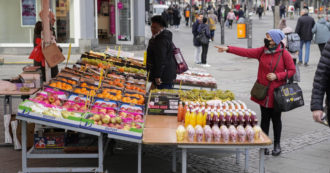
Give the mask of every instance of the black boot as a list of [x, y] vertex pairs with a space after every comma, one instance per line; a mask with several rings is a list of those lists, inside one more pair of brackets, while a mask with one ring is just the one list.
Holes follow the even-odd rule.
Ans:
[[270, 152], [268, 148], [265, 148], [264, 153], [266, 155], [270, 155]]
[[279, 156], [281, 152], [281, 150], [280, 143], [275, 143], [274, 146], [274, 150], [272, 150], [272, 155], [275, 156]]

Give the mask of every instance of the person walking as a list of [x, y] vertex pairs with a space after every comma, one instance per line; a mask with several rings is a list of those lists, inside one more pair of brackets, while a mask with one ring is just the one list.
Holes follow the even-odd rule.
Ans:
[[228, 23], [229, 23], [228, 28], [232, 29], [232, 25], [234, 20], [235, 20], [236, 17], [233, 10], [232, 10], [228, 13], [227, 17]]
[[184, 13], [186, 24], [187, 27], [189, 24], [190, 15], [191, 11], [191, 8], [189, 4], [187, 4], [187, 5], [184, 9]]
[[162, 13], [161, 15], [168, 25], [170, 22], [169, 15], [168, 10], [169, 9], [165, 9]]
[[261, 5], [257, 8], [256, 12], [258, 13], [259, 19], [260, 21], [262, 19], [263, 7]]
[[317, 23], [316, 23], [312, 29], [312, 33], [315, 34], [315, 43], [318, 44], [320, 52], [321, 54], [328, 39], [329, 40], [330, 38], [330, 23], [326, 21], [323, 15], [319, 15], [318, 18], [319, 19]]
[[244, 18], [244, 12], [242, 8], [240, 8], [240, 10], [238, 12], [238, 20], [240, 18]]
[[176, 31], [177, 29], [178, 31], [181, 20], [181, 15], [179, 9], [180, 8], [176, 5], [174, 5], [173, 12], [173, 20]]
[[[288, 39], [287, 39], [289, 35], [294, 33], [293, 29], [286, 24], [286, 19], [281, 19], [278, 28], [285, 34], [285, 38], [282, 41], [286, 49], [287, 49], [291, 56], [293, 60], [294, 64], [296, 68], [296, 72], [294, 76], [288, 80], [291, 82], [295, 81], [296, 82], [300, 82], [300, 71], [298, 66], [296, 66], [297, 61], [298, 57], [299, 51], [293, 52], [295, 51], [290, 51], [289, 48], [288, 44]], [[299, 43], [299, 40], [298, 41]]]
[[210, 10], [208, 16], [208, 22], [207, 22], [209, 26], [210, 30], [211, 38], [212, 41], [214, 41], [214, 37], [216, 28], [216, 26], [218, 19], [216, 15], [215, 15], [213, 10]]
[[280, 7], [280, 19], [285, 18], [286, 7], [283, 2]]
[[[329, 100], [330, 92], [330, 77], [329, 79], [330, 73], [330, 38], [327, 42], [323, 51], [316, 70], [314, 78], [312, 93], [311, 102], [311, 110], [313, 115], [313, 119], [318, 122], [322, 122], [323, 111], [327, 111], [328, 126], [329, 125], [330, 127], [330, 98]], [[326, 104], [326, 109], [323, 108], [323, 103], [325, 94], [326, 94], [328, 98], [326, 99], [325, 106]]]
[[152, 84], [151, 89], [157, 88], [158, 89], [173, 89], [173, 83], [176, 78], [176, 63], [173, 56], [173, 50], [172, 33], [168, 30], [166, 30], [167, 24], [165, 20], [160, 15], [156, 15], [151, 18], [151, 27], [152, 37], [149, 41], [147, 51], [147, 70], [149, 73], [149, 80]]
[[192, 27], [193, 40], [193, 44], [195, 48], [195, 53], [194, 57], [196, 65], [197, 64], [201, 64], [201, 59], [200, 54], [201, 56], [201, 50], [202, 46], [201, 44], [196, 38], [199, 33], [198, 30], [200, 24], [202, 23], [203, 19], [203, 15], [201, 14], [199, 14], [198, 17], [197, 17], [195, 22]]
[[[208, 19], [205, 17], [203, 17], [202, 22], [199, 26], [197, 31], [198, 31], [199, 34], [203, 32], [208, 39], [212, 38], [211, 37], [210, 28], [208, 24], [207, 23]], [[201, 42], [202, 47], [201, 64], [202, 66], [206, 67], [210, 67], [209, 63], [208, 65], [206, 61], [207, 59], [207, 55], [208, 51], [209, 43], [203, 44]]]
[[[267, 32], [264, 41], [265, 45], [262, 47], [249, 49], [231, 46], [224, 47], [222, 46], [215, 46], [218, 48], [218, 52], [225, 52], [245, 57], [257, 59], [259, 63], [257, 79], [258, 83], [264, 86], [269, 86], [268, 89], [267, 94], [264, 99], [259, 100], [252, 96], [251, 95], [251, 100], [255, 102], [260, 105], [261, 113], [261, 128], [268, 136], [269, 132], [270, 121], [271, 119], [273, 123], [274, 137], [274, 148], [271, 155], [276, 156], [280, 155], [281, 151], [280, 141], [281, 137], [282, 126], [281, 117], [281, 111], [274, 107], [274, 89], [279, 87], [286, 83], [286, 77], [292, 77], [295, 72], [295, 67], [292, 59], [289, 52], [285, 49], [281, 41], [285, 36], [282, 31], [276, 29], [272, 29]], [[270, 153], [268, 149], [266, 149], [264, 154], [269, 155]]]
[[305, 60], [304, 65], [307, 66], [308, 66], [310, 50], [310, 47], [311, 41], [313, 38], [312, 28], [314, 27], [315, 22], [313, 18], [308, 15], [308, 10], [304, 8], [303, 8], [301, 13], [301, 17], [298, 19], [295, 31], [299, 36], [300, 38], [300, 45], [299, 56], [299, 60], [298, 64], [302, 64], [303, 63], [302, 58], [302, 52], [303, 46], [305, 43]]

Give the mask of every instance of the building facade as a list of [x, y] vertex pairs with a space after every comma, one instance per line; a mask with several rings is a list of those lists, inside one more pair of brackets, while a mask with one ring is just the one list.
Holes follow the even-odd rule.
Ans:
[[[145, 24], [144, 20], [145, 16], [145, 0], [50, 0], [50, 10], [54, 13], [56, 21], [54, 25], [56, 36], [56, 40], [59, 45], [65, 49], [71, 44], [74, 52], [77, 53], [88, 51], [101, 45], [122, 45], [133, 46], [145, 44]], [[0, 27], [0, 54], [23, 54], [30, 53], [33, 47], [34, 27], [35, 23], [41, 20], [39, 14], [41, 10], [41, 4], [42, 0], [0, 0], [0, 23], [2, 27]]]

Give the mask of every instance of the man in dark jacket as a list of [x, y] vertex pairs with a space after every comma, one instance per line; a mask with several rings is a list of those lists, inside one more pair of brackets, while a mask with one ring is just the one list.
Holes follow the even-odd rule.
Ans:
[[153, 83], [151, 89], [155, 88], [162, 89], [169, 89], [173, 88], [173, 82], [176, 78], [176, 63], [173, 56], [173, 52], [172, 33], [165, 29], [167, 25], [166, 21], [159, 15], [158, 15], [151, 18], [151, 27], [152, 37], [149, 41], [147, 52], [147, 70], [149, 73], [149, 81]]
[[313, 113], [313, 118], [315, 121], [322, 122], [321, 120], [323, 113], [324, 109], [323, 108], [323, 103], [325, 92], [328, 98], [327, 100], [326, 98], [327, 115], [328, 121], [329, 126], [330, 114], [330, 98], [329, 100], [330, 92], [330, 39], [329, 39], [326, 44], [324, 49], [315, 74], [312, 93], [311, 106], [311, 110]]
[[201, 64], [201, 55], [200, 57], [201, 51], [201, 44], [196, 38], [199, 33], [198, 30], [199, 26], [202, 22], [203, 18], [203, 15], [201, 14], [199, 14], [198, 17], [192, 27], [193, 41], [194, 47], [196, 48], [195, 51], [195, 63], [197, 64]]
[[300, 43], [299, 60], [298, 64], [302, 64], [303, 63], [302, 58], [302, 53], [303, 45], [306, 44], [305, 53], [305, 60], [304, 65], [307, 66], [308, 66], [309, 57], [310, 51], [310, 47], [311, 41], [313, 38], [313, 36], [312, 29], [315, 23], [314, 19], [308, 15], [308, 10], [306, 9], [302, 9], [301, 16], [298, 20], [295, 31], [300, 37]]
[[285, 7], [284, 3], [282, 3], [280, 7], [280, 16], [281, 20], [283, 16], [284, 19], [285, 17], [286, 5]]

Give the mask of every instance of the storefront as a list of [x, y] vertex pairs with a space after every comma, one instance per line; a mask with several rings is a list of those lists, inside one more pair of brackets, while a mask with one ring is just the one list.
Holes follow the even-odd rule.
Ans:
[[[144, 32], [145, 28], [144, 23], [144, 1], [140, 0], [137, 1], [131, 0], [50, 0], [50, 10], [54, 13], [56, 21], [54, 25], [57, 42], [62, 48], [67, 48], [71, 42], [74, 52], [82, 52], [96, 47], [100, 44], [105, 44], [140, 45], [144, 45]], [[34, 28], [35, 23], [40, 20], [39, 13], [41, 9], [41, 0], [14, 0], [12, 1], [0, 0], [0, 23], [6, 27], [0, 27], [0, 53], [5, 54], [13, 54], [12, 52], [22, 53], [25, 54], [30, 52], [33, 46]]]

